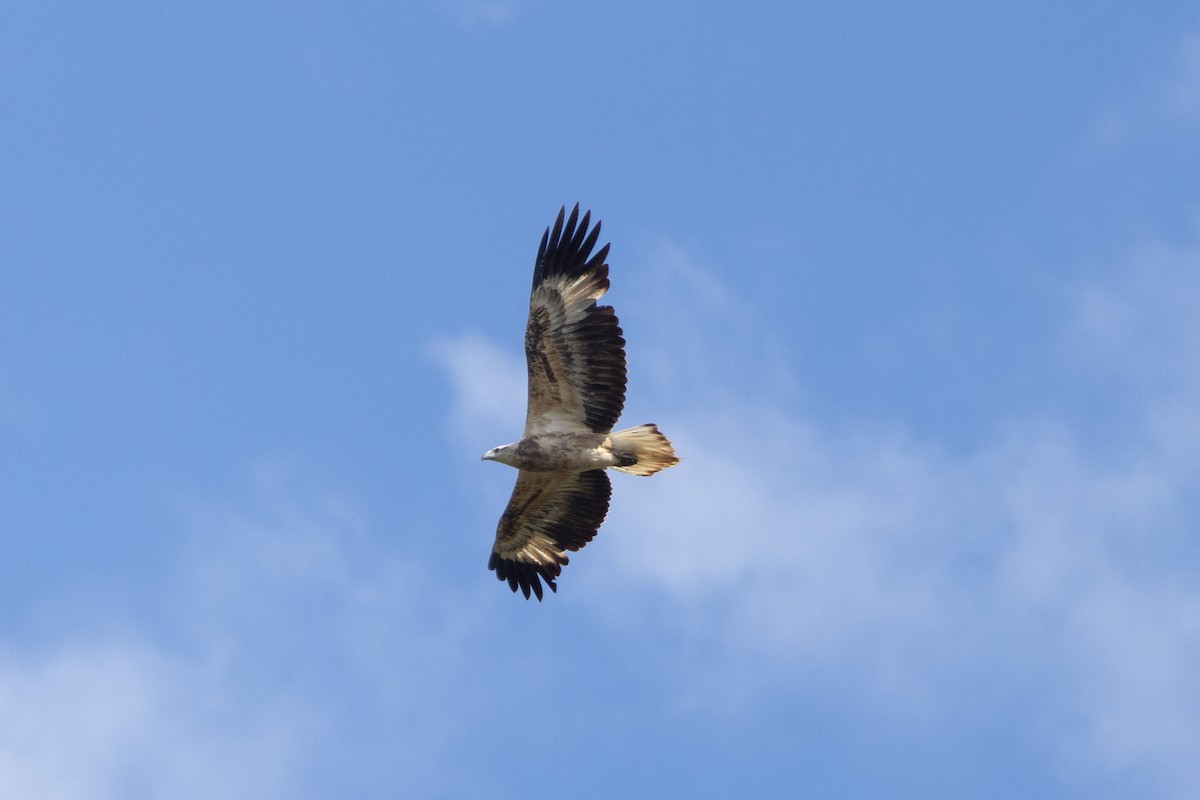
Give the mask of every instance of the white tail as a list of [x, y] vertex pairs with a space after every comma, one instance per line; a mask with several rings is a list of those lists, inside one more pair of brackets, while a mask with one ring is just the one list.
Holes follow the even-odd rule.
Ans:
[[636, 462], [627, 466], [615, 466], [614, 468], [633, 475], [648, 476], [678, 463], [680, 459], [676, 455], [670, 441], [660, 432], [655, 424], [645, 424], [633, 428], [612, 432], [610, 438], [612, 449], [619, 454], [631, 454], [637, 458]]

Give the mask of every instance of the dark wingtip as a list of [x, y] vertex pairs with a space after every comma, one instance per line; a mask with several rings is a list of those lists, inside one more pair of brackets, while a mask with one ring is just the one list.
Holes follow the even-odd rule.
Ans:
[[553, 225], [553, 231], [552, 238], [557, 239], [562, 229], [565, 215], [565, 206], [561, 206], [554, 224]]
[[592, 227], [590, 209], [580, 216], [580, 204], [576, 203], [568, 216], [565, 205], [561, 206], [553, 225], [545, 229], [535, 263], [533, 282], [534, 289], [547, 277], [560, 274], [578, 276], [603, 267], [609, 248], [608, 243], [593, 257], [592, 252], [600, 234], [601, 223], [598, 219]]
[[[506, 561], [493, 551], [489, 558], [488, 569], [494, 571], [501, 582], [507, 583], [512, 592], [522, 594], [527, 600], [534, 596], [540, 602], [544, 597], [543, 583], [555, 593], [557, 592], [554, 567], [547, 565], [541, 567], [526, 563]], [[565, 555], [562, 564], [568, 563]]]
[[578, 222], [579, 214], [579, 204], [577, 203], [567, 219], [562, 231], [561, 239], [567, 241], [572, 240]]

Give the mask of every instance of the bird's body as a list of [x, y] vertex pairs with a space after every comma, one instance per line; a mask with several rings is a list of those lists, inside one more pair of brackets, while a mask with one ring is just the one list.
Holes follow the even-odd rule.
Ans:
[[536, 260], [525, 341], [529, 396], [525, 430], [519, 441], [490, 450], [482, 456], [520, 469], [514, 492], [499, 523], [489, 567], [514, 590], [543, 599], [542, 581], [556, 592], [555, 580], [568, 560], [566, 552], [580, 549], [595, 535], [607, 512], [612, 487], [604, 469], [611, 467], [634, 475], [649, 475], [679, 462], [669, 441], [651, 424], [613, 432], [624, 405], [626, 381], [624, 340], [612, 307], [595, 305], [608, 288], [607, 244], [591, 256], [601, 224], [589, 230], [590, 211], [580, 221], [578, 204], [564, 223], [565, 207], [544, 235]]
[[612, 451], [610, 437], [600, 433], [545, 433], [522, 439], [511, 445], [496, 449], [490, 459], [523, 470], [537, 472], [578, 472], [615, 466], [621, 461]]

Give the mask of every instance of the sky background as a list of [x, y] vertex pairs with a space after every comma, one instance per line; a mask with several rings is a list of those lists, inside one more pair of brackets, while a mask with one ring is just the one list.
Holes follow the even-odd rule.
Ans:
[[[1200, 796], [1200, 102], [1200, 15], [1194, 3], [690, 3], [433, 0], [409, 3], [5, 3], [0, 26], [0, 798], [49, 799], [650, 797], [1191, 798]], [[628, 425], [655, 421], [673, 438], [684, 463], [649, 480], [616, 474], [609, 520], [541, 605], [515, 596], [485, 568], [491, 539], [516, 474], [478, 455], [519, 435], [524, 416], [523, 324], [536, 244], [561, 205], [578, 202], [604, 222], [616, 307], [629, 343]]]

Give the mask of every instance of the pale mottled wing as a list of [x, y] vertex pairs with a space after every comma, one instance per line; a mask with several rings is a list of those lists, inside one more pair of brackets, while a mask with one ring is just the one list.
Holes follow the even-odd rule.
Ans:
[[622, 413], [626, 384], [626, 363], [622, 333], [612, 307], [595, 305], [608, 289], [607, 243], [595, 255], [591, 255], [600, 231], [600, 222], [589, 231], [590, 211], [580, 221], [578, 204], [564, 223], [565, 208], [561, 210], [552, 229], [545, 230], [535, 265], [525, 342], [529, 392], [525, 436], [555, 431], [610, 431]]
[[528, 600], [531, 590], [540, 602], [543, 595], [542, 580], [555, 592], [555, 580], [569, 560], [565, 551], [577, 551], [592, 539], [606, 516], [611, 495], [611, 484], [604, 469], [571, 474], [530, 472], [522, 470], [519, 474], [513, 493], [498, 525], [496, 539], [488, 565], [515, 593], [519, 589]]

